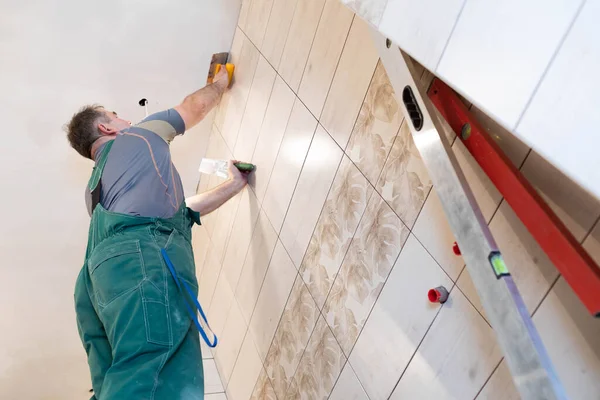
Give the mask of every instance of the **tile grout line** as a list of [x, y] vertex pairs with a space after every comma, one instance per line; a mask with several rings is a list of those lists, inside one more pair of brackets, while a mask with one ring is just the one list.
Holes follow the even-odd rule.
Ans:
[[578, 19], [583, 8], [587, 1], [588, 0], [582, 0], [578, 7], [578, 8], [554, 50], [553, 53], [544, 69], [531, 94], [516, 121], [513, 127], [510, 131], [516, 131], [522, 121], [522, 120], [532, 103], [541, 86], [544, 79], [548, 74], [552, 66], [563, 46], [575, 23]]
[[555, 286], [562, 275], [559, 272], [556, 277], [552, 283], [550, 285], [548, 289], [535, 308], [531, 313], [530, 316], [533, 323], [533, 318], [538, 310], [544, 302], [545, 301], [547, 297]]
[[470, 0], [463, 0], [463, 2], [460, 9], [458, 14], [453, 24], [452, 28], [444, 45], [444, 47], [434, 68], [434, 72], [437, 72], [437, 70], [446, 51], [458, 23], [461, 17], [467, 2]]
[[[312, 39], [310, 46], [305, 63], [304, 64], [301, 76], [299, 81], [297, 90], [298, 92], [300, 91], [300, 87], [304, 76], [304, 72], [306, 71], [306, 66], [308, 65], [308, 61], [310, 57], [310, 52], [311, 54], [312, 50], [318, 29], [321, 23], [324, 10], [328, 0], [323, 0], [323, 6], [321, 10], [320, 14]], [[341, 59], [341, 55], [340, 53], [340, 57]], [[298, 96], [299, 98], [299, 93]]]
[[[405, 373], [408, 369], [413, 359], [418, 352], [421, 345], [427, 336], [430, 330], [444, 306], [445, 304], [441, 304], [431, 322], [429, 326], [422, 337], [408, 361], [396, 383], [392, 389], [390, 394], [387, 399], [389, 400], [393, 394]], [[449, 292], [449, 296], [450, 296], [456, 284], [454, 283]]]
[[502, 356], [497, 364], [490, 374], [481, 387], [478, 391], [473, 399], [474, 400], [476, 400], [493, 376], [494, 374], [497, 370], [504, 359], [504, 356]]

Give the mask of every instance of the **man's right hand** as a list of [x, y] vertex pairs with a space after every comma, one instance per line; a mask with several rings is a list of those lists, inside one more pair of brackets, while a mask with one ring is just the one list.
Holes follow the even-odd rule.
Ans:
[[213, 84], [218, 86], [223, 92], [226, 91], [229, 86], [229, 76], [225, 65], [221, 65], [221, 67], [218, 73], [214, 76], [213, 80]]
[[229, 179], [237, 184], [236, 187], [240, 187], [239, 188], [238, 192], [242, 190], [246, 186], [250, 172], [243, 172], [238, 169], [234, 164], [240, 162], [237, 160], [230, 160], [228, 164], [228, 171]]

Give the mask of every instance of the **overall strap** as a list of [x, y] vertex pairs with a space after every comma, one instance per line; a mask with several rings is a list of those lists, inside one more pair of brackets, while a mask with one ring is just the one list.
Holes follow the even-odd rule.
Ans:
[[92, 213], [99, 202], [100, 198], [101, 185], [100, 183], [102, 174], [107, 161], [110, 150], [115, 140], [110, 140], [105, 146], [100, 155], [100, 157], [97, 161], [94, 167], [90, 178], [88, 182], [88, 187], [90, 191], [92, 201], [91, 208]]

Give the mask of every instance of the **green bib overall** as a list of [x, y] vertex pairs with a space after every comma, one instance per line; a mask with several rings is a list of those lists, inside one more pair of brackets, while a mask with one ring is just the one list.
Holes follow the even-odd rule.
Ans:
[[[77, 279], [75, 290], [75, 304], [79, 334], [87, 354], [95, 400], [143, 400], [147, 399], [168, 400], [204, 399], [204, 385], [202, 359], [198, 332], [186, 311], [187, 304], [160, 253], [163, 248], [176, 268], [179, 279], [189, 285], [196, 296], [198, 288], [191, 242], [191, 228], [194, 222], [200, 223], [199, 214], [185, 207], [185, 202], [172, 218], [137, 217], [108, 211], [95, 200], [89, 231], [85, 263]], [[106, 159], [112, 145], [111, 140], [102, 153], [88, 185], [98, 200], [99, 184]]]

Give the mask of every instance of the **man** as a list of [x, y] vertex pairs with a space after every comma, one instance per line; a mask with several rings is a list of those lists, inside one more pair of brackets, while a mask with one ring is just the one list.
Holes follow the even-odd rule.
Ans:
[[181, 104], [171, 109], [151, 115], [136, 126], [99, 106], [86, 106], [74, 115], [67, 127], [67, 136], [72, 147], [82, 155], [96, 162], [86, 193], [86, 201], [91, 218], [85, 263], [77, 279], [75, 290], [75, 302], [79, 334], [87, 353], [95, 399], [117, 400], [168, 399], [204, 399], [204, 389], [202, 362], [195, 307], [198, 289], [191, 243], [191, 228], [194, 222], [200, 223], [199, 217], [212, 212], [244, 188], [248, 176], [236, 169], [232, 160], [229, 165], [229, 179], [213, 190], [184, 199], [181, 180], [171, 160], [168, 142], [200, 122], [217, 103], [229, 84], [226, 69], [222, 68], [213, 83], [186, 97]]

